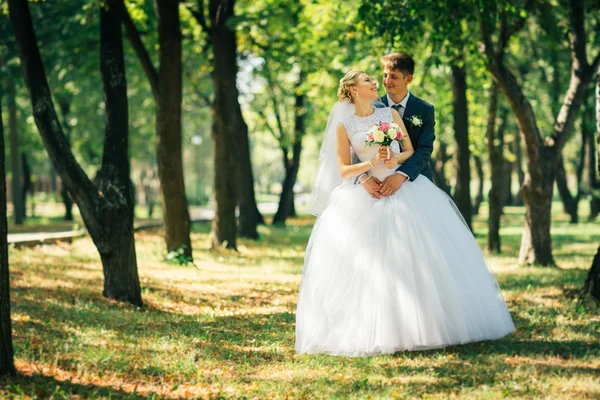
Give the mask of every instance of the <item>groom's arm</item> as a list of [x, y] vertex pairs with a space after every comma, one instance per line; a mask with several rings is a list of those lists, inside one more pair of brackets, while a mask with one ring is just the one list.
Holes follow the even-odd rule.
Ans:
[[413, 143], [415, 153], [404, 163], [397, 169], [397, 172], [407, 175], [410, 180], [413, 181], [417, 178], [425, 166], [429, 163], [433, 149], [435, 137], [434, 130], [435, 122], [434, 107], [432, 106], [423, 117], [423, 125], [417, 140], [417, 143]]

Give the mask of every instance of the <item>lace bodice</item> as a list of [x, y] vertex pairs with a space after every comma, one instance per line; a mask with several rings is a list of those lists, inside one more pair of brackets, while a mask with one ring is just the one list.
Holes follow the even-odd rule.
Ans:
[[[368, 131], [374, 125], [380, 122], [393, 122], [393, 119], [390, 108], [376, 108], [372, 115], [365, 117], [357, 117], [355, 114], [342, 121], [346, 129], [351, 146], [361, 162], [367, 161], [375, 157], [378, 151], [378, 146], [366, 146], [365, 142]], [[382, 180], [394, 173], [396, 169], [389, 169], [382, 163], [370, 169], [369, 174], [380, 180]], [[393, 142], [392, 147], [396, 152], [400, 152], [397, 142]]]

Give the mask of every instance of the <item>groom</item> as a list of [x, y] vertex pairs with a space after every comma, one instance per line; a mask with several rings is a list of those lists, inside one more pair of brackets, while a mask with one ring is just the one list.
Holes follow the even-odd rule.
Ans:
[[[432, 181], [432, 175], [429, 164], [435, 138], [434, 131], [435, 120], [434, 115], [434, 106], [418, 98], [408, 91], [408, 85], [413, 79], [415, 62], [411, 56], [403, 53], [392, 53], [383, 57], [382, 62], [384, 71], [383, 82], [387, 93], [380, 98], [377, 107], [391, 107], [397, 110], [404, 122], [415, 151], [409, 159], [396, 169], [396, 173], [388, 177], [382, 182], [374, 178], [364, 181], [363, 186], [372, 197], [377, 198], [393, 195], [406, 180], [413, 181], [421, 174]], [[359, 176], [357, 182], [363, 182]]]

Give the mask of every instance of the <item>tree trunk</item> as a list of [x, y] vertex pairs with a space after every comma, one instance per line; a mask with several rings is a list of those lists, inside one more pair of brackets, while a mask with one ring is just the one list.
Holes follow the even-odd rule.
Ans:
[[[302, 141], [305, 131], [305, 113], [304, 109], [305, 95], [298, 90], [295, 97], [295, 117], [294, 140], [292, 147], [292, 156], [291, 161], [288, 157], [288, 152], [287, 148], [282, 148], [284, 165], [286, 173], [282, 187], [282, 191], [278, 208], [273, 220], [273, 225], [284, 225], [288, 217], [295, 216], [294, 195], [294, 187], [296, 182], [299, 169], [302, 147]], [[305, 75], [301, 72], [297, 85], [297, 89], [302, 85]]]
[[236, 171], [240, 166], [237, 152], [231, 150], [231, 146], [240, 147], [236, 143], [239, 138], [236, 124], [232, 122], [239, 107], [236, 82], [237, 68], [235, 35], [226, 26], [227, 20], [234, 15], [233, 10], [234, 5], [232, 0], [209, 0], [209, 11], [211, 23], [210, 36], [213, 49], [213, 81], [215, 97], [213, 107], [213, 127], [212, 131], [214, 166], [215, 216], [212, 223], [213, 241], [213, 247], [224, 245], [228, 248], [236, 249], [236, 225], [235, 210], [237, 202], [236, 180], [239, 176]]
[[12, 174], [11, 189], [13, 208], [13, 223], [16, 225], [22, 225], [24, 221], [26, 213], [25, 204], [22, 191], [23, 181], [18, 128], [17, 121], [16, 89], [13, 81], [8, 79], [7, 84], [9, 123], [9, 131], [11, 170]]
[[[600, 247], [599, 247], [593, 261], [584, 285], [582, 297], [584, 299], [590, 295], [595, 300], [596, 304], [600, 304]], [[596, 143], [598, 151], [596, 155], [598, 163], [595, 168], [600, 175], [600, 68], [599, 66], [596, 76], [596, 100], [595, 104], [596, 128]], [[594, 141], [591, 139], [590, 144]]]
[[570, 223], [574, 224], [578, 223], [578, 201], [570, 192], [567, 181], [567, 177], [564, 165], [564, 159], [561, 155], [557, 174], [556, 184], [563, 207], [563, 211], [570, 216]]
[[190, 219], [185, 189], [182, 162], [181, 131], [182, 73], [182, 63], [181, 38], [179, 12], [179, 2], [171, 0], [155, 0], [155, 5], [158, 21], [160, 67], [158, 73], [158, 96], [156, 116], [157, 148], [157, 157], [158, 173], [161, 186], [162, 202], [167, 250], [172, 251], [183, 247], [185, 256], [192, 260], [192, 249], [190, 237]]
[[286, 220], [290, 215], [293, 202], [293, 191], [299, 168], [300, 155], [302, 147], [302, 143], [295, 143], [293, 147], [293, 155], [291, 160], [288, 159], [287, 152], [282, 148], [284, 155], [285, 171], [286, 171], [279, 203], [278, 209], [273, 219], [273, 225], [285, 225]]
[[[527, 173], [522, 189], [522, 194], [526, 210], [526, 219], [522, 237], [519, 259], [519, 264], [526, 265], [554, 266], [555, 264], [552, 253], [552, 243], [550, 234], [551, 218], [551, 210], [553, 186], [555, 176], [548, 172], [548, 175], [543, 175], [541, 182], [533, 182], [531, 175]], [[551, 168], [544, 168], [545, 171], [551, 171]]]
[[[227, 94], [231, 121], [237, 138], [234, 143], [237, 150], [237, 190], [237, 203], [239, 207], [239, 235], [245, 238], [258, 239], [257, 225], [265, 222], [258, 209], [255, 196], [253, 172], [250, 154], [250, 146], [247, 125], [244, 120], [238, 99], [239, 95], [236, 83], [237, 77], [237, 42], [235, 29], [224, 26], [221, 35], [224, 40], [219, 44], [213, 42], [213, 48], [220, 45], [225, 47], [222, 51], [228, 53], [227, 57], [231, 60], [232, 66], [223, 72], [230, 75], [223, 77], [232, 83], [231, 92]], [[221, 0], [222, 6], [230, 12], [224, 18], [235, 17], [235, 0]], [[212, 5], [217, 0], [211, 0]]]
[[582, 115], [582, 129], [587, 137], [587, 161], [588, 183], [590, 198], [590, 212], [589, 219], [590, 221], [595, 220], [600, 212], [600, 183], [598, 180], [596, 150], [596, 143], [592, 116], [594, 112], [593, 102], [587, 101], [586, 102], [584, 107], [585, 109]]
[[[513, 164], [503, 156], [503, 175], [502, 198], [502, 207], [514, 204], [514, 199], [512, 193], [512, 174]], [[503, 141], [502, 146], [504, 149], [505, 144]]]
[[441, 189], [449, 195], [451, 195], [451, 188], [445, 175], [445, 163], [452, 158], [447, 153], [447, 146], [445, 142], [439, 141], [439, 147], [435, 159], [430, 159], [430, 167], [432, 171], [433, 180], [436, 186]]
[[[111, 275], [105, 281], [104, 293], [112, 298], [142, 306], [141, 295], [133, 240], [133, 203], [129, 175], [128, 144], [128, 123], [127, 98], [120, 21], [115, 9], [118, 0], [108, 0], [108, 10], [100, 9], [100, 26], [101, 48], [100, 62], [105, 94], [105, 121], [106, 125], [100, 184], [98, 191], [74, 158], [55, 111], [38, 47], [27, 2], [16, 0], [9, 0], [9, 15], [14, 32], [24, 76], [29, 92], [35, 121], [49, 156], [57, 172], [78, 206], [86, 226], [101, 256], [104, 271]], [[120, 282], [115, 282], [114, 276], [119, 277]]]
[[9, 272], [8, 256], [7, 233], [7, 200], [5, 159], [4, 136], [2, 114], [2, 107], [0, 103], [0, 376], [7, 375], [15, 375], [16, 371], [14, 365], [14, 354], [12, 342], [12, 331], [10, 313], [10, 295]]
[[104, 237], [100, 240], [94, 239], [96, 243], [103, 243], [107, 248], [100, 252], [103, 263], [103, 269], [105, 278], [103, 296], [129, 302], [138, 305], [142, 304], [140, 284], [138, 274], [133, 228], [134, 212], [134, 201], [130, 173], [130, 167], [128, 153], [128, 101], [120, 18], [116, 5], [119, 0], [108, 0], [109, 10], [100, 7], [100, 22], [101, 52], [100, 61], [105, 97], [105, 138], [101, 174], [100, 192], [106, 200], [102, 211], [102, 219], [107, 229], [103, 230]]
[[[513, 143], [513, 149], [515, 156], [514, 169], [515, 167], [517, 175], [518, 183], [518, 187], [522, 189], [525, 174], [523, 168], [523, 155], [521, 141], [521, 132], [517, 132], [515, 135], [515, 139]], [[522, 195], [520, 189], [514, 197], [512, 205], [517, 206], [521, 206], [524, 204]]]
[[[488, 198], [489, 215], [488, 220], [488, 235], [487, 246], [489, 251], [495, 253], [500, 253], [501, 249], [501, 238], [499, 233], [502, 210], [502, 193], [504, 165], [503, 148], [501, 137], [496, 138], [496, 118], [498, 106], [498, 88], [496, 84], [492, 82], [488, 111], [488, 116], [486, 132], [487, 146], [490, 161], [491, 181], [491, 187]], [[504, 133], [502, 125], [498, 130], [498, 136]], [[501, 124], [505, 123], [506, 119], [501, 117]], [[506, 118], [506, 113], [502, 116]]]
[[596, 302], [600, 302], [600, 247], [599, 247], [593, 261], [584, 285], [583, 292], [583, 297], [591, 296]]
[[289, 213], [288, 218], [293, 218], [297, 217], [297, 214], [295, 204], [295, 193], [293, 189], [291, 195], [290, 209]]
[[[21, 188], [22, 194], [22, 198], [24, 209], [24, 217], [27, 218], [27, 201], [28, 193], [31, 193], [33, 196], [32, 185], [31, 170], [26, 153], [22, 151], [21, 156], [21, 162], [23, 174], [23, 184]], [[35, 217], [35, 207], [34, 202], [32, 197], [31, 206], [31, 217]]]
[[576, 177], [577, 191], [575, 195], [572, 195], [568, 187], [566, 172], [564, 166], [564, 158], [561, 156], [557, 173], [556, 185], [563, 205], [564, 212], [570, 216], [570, 224], [578, 224], [578, 210], [579, 202], [583, 194], [582, 180], [585, 161], [585, 150], [586, 150], [588, 135], [582, 128], [582, 144], [579, 150], [576, 168]]
[[[70, 126], [69, 121], [71, 110], [71, 99], [61, 95], [58, 99], [58, 105], [60, 109], [62, 117], [62, 124], [65, 135], [68, 143], [70, 144], [71, 132], [71, 124]], [[65, 209], [64, 221], [73, 221], [73, 217], [72, 210], [73, 202], [71, 198], [65, 185], [61, 183], [61, 191], [60, 193]]]
[[456, 185], [454, 195], [454, 200], [469, 227], [471, 227], [472, 209], [470, 190], [470, 156], [468, 126], [468, 106], [466, 94], [467, 88], [465, 67], [460, 67], [456, 65], [452, 65], [452, 84], [453, 102], [454, 134], [457, 146], [456, 153]]
[[477, 192], [472, 208], [473, 215], [478, 215], [480, 207], [484, 199], [483, 190], [484, 192], [484, 182], [485, 180], [483, 168], [482, 161], [480, 156], [473, 156], [474, 160], [477, 174], [478, 178], [478, 183]]

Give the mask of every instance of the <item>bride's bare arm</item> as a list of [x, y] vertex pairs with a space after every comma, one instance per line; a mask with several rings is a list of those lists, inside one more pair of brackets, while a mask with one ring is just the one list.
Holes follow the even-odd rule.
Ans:
[[382, 160], [379, 155], [371, 160], [354, 164], [351, 163], [350, 148], [350, 144], [346, 130], [343, 124], [341, 122], [337, 127], [336, 132], [337, 136], [338, 168], [343, 179], [347, 179], [365, 172], [372, 168], [375, 165], [379, 164]]

